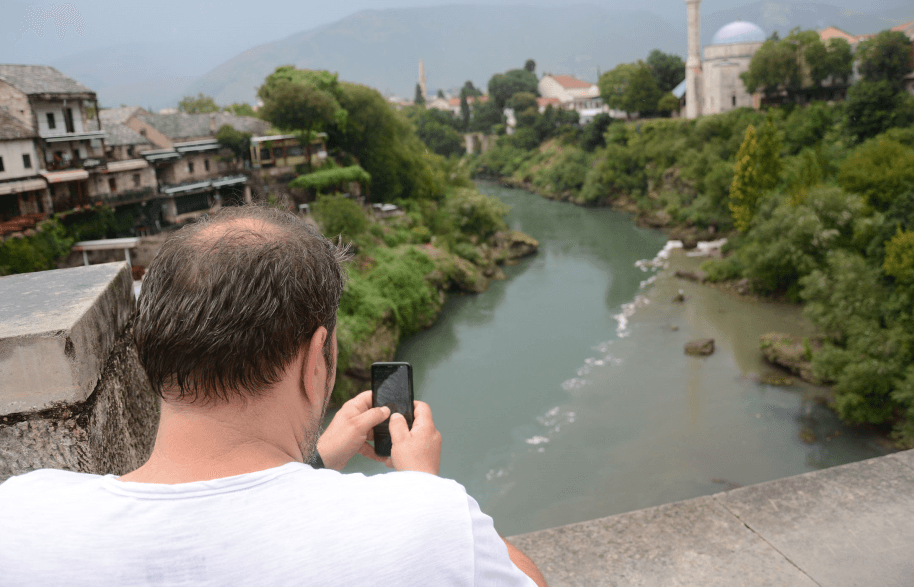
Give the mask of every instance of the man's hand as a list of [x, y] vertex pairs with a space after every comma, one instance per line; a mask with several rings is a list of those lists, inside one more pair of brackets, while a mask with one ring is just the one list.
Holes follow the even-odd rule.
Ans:
[[385, 421], [390, 416], [390, 408], [384, 407], [371, 408], [371, 390], [361, 393], [344, 403], [318, 441], [318, 451], [325, 467], [341, 471], [351, 458], [357, 453], [392, 467], [391, 459], [377, 456], [372, 446], [366, 442], [373, 439], [373, 427]]
[[397, 413], [390, 416], [389, 429], [392, 443], [391, 458], [394, 468], [398, 471], [412, 471], [425, 472], [436, 476], [439, 470], [441, 447], [442, 440], [441, 435], [434, 426], [431, 409], [426, 403], [419, 401], [414, 401], [414, 420], [412, 429], [408, 428], [404, 415]]

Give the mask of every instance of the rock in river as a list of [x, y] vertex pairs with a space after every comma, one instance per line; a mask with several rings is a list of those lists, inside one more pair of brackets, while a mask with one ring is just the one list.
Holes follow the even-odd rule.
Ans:
[[715, 350], [714, 339], [710, 338], [700, 339], [688, 342], [685, 346], [685, 353], [689, 355], [700, 356], [707, 356], [712, 354]]

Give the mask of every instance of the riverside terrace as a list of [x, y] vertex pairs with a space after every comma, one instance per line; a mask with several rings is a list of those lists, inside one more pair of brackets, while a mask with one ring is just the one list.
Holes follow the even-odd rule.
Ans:
[[[535, 561], [551, 586], [674, 585], [730, 586], [743, 585], [799, 586], [914, 585], [914, 450], [895, 454], [684, 501], [530, 533], [508, 538]], [[154, 441], [157, 419], [156, 403], [132, 340], [132, 323], [135, 307], [129, 264], [123, 262], [11, 276], [0, 278], [0, 480], [40, 468], [56, 468], [103, 474], [123, 474], [145, 461]]]

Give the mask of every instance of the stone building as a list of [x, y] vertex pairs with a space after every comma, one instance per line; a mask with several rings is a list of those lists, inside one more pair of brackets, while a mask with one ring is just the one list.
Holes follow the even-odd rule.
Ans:
[[90, 172], [105, 165], [104, 132], [97, 117], [90, 121], [88, 114], [89, 105], [97, 110], [96, 93], [50, 66], [0, 64], [0, 103], [7, 113], [38, 135], [35, 144], [39, 171], [50, 187], [51, 208], [46, 213], [90, 205], [93, 195], [89, 180]]
[[36, 147], [37, 133], [5, 110], [0, 109], [0, 239], [6, 234], [15, 233], [32, 228], [52, 209], [49, 190], [45, 181], [39, 174], [39, 155]]

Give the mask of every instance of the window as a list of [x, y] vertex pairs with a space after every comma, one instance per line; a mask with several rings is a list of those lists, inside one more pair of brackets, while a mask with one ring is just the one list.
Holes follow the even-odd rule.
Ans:
[[30, 169], [32, 166], [31, 161], [30, 154], [22, 154], [23, 166], [26, 169]]
[[134, 187], [140, 187], [141, 179], [140, 174], [136, 173], [132, 174], [132, 179]]
[[45, 115], [47, 116], [48, 128], [52, 130], [56, 128], [56, 124], [54, 112], [50, 112]]
[[114, 177], [108, 179], [109, 190], [113, 193], [117, 191], [116, 180]]
[[187, 169], [188, 169], [188, 173], [193, 174], [194, 172], [194, 166], [193, 162], [188, 162]]
[[66, 130], [66, 132], [71, 133], [75, 132], [75, 129], [73, 119], [73, 115], [72, 108], [66, 108], [64, 111], [64, 119]]
[[210, 171], [210, 163], [209, 159], [205, 159], [204, 162], [205, 171]]
[[732, 105], [735, 106], [736, 106], [736, 95], [732, 96]]
[[3, 172], [4, 170], [4, 166], [2, 157], [0, 157], [0, 172]]

